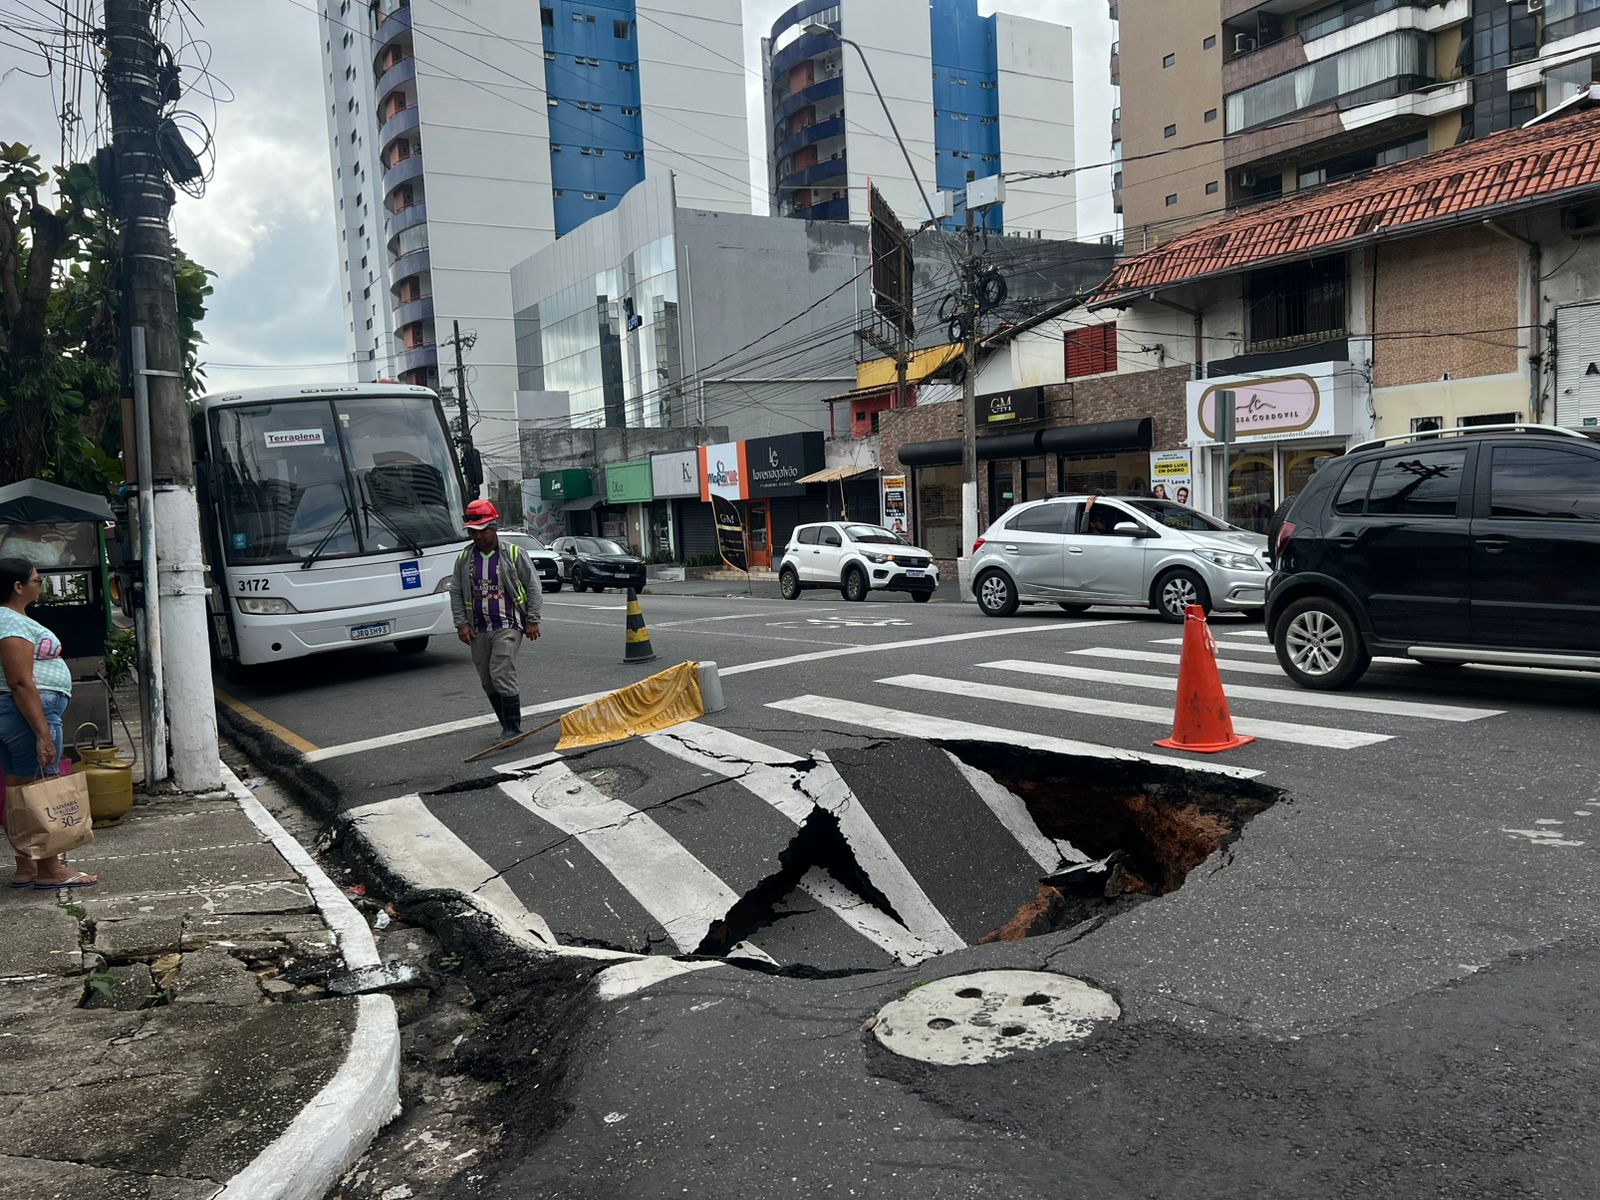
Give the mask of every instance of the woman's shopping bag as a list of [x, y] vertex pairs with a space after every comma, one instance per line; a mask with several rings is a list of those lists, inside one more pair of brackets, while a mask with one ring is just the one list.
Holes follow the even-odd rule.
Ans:
[[50, 858], [87, 845], [94, 841], [87, 776], [82, 774], [48, 777], [8, 789], [5, 817], [6, 834], [16, 853], [36, 861]]

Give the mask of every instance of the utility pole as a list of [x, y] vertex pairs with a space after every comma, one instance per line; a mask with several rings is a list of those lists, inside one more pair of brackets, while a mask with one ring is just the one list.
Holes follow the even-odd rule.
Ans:
[[[154, 693], [164, 696], [172, 782], [185, 791], [215, 790], [222, 785], [208, 647], [207, 584], [204, 568], [168, 220], [173, 200], [158, 139], [162, 105], [151, 0], [106, 0], [105, 85], [108, 95], [117, 186], [115, 203], [121, 229], [123, 320], [134, 392], [148, 420], [136, 433], [141, 466], [148, 465], [149, 479], [141, 479], [141, 492], [152, 498], [151, 511], [138, 510], [138, 521], [155, 553], [156, 593], [145, 590], [146, 626], [159, 628], [159, 661], [148, 664], [161, 676]], [[161, 758], [147, 765], [147, 783], [161, 782]]]
[[[963, 347], [962, 481], [962, 539], [958, 573], [961, 596], [970, 596], [970, 556], [979, 532], [978, 482], [976, 435], [976, 351], [979, 320], [979, 305], [973, 261], [974, 239], [974, 211], [969, 198], [965, 210], [965, 230], [962, 278], [963, 293], [961, 307], [965, 315]], [[969, 188], [975, 176], [970, 170], [967, 177]]]
[[462, 465], [466, 473], [466, 484], [470, 497], [477, 498], [482, 490], [482, 479], [481, 466], [473, 446], [463, 354], [464, 345], [469, 346], [475, 342], [475, 337], [470, 334], [464, 344], [458, 321], [452, 321], [453, 335], [451, 343], [454, 347], [456, 388], [459, 411], [460, 431], [458, 442], [461, 452]]

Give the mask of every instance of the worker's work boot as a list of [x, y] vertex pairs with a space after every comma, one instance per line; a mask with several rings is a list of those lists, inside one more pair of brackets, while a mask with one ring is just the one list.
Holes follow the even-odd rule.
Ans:
[[502, 728], [507, 737], [514, 736], [521, 733], [521, 713], [520, 694], [513, 693], [499, 696], [498, 700], [501, 707]]

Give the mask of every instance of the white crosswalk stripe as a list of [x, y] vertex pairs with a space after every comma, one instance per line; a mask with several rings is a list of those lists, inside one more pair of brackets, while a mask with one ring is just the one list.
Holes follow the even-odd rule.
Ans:
[[[1217, 639], [1215, 648], [1219, 654], [1227, 652], [1240, 652], [1264, 654], [1276, 654], [1275, 647], [1269, 643], [1235, 643]], [[1155, 639], [1151, 644], [1161, 646], [1182, 646], [1183, 637]]]
[[804, 695], [769, 703], [766, 707], [832, 722], [840, 721], [871, 729], [936, 740], [987, 742], [1010, 746], [1022, 745], [1036, 750], [1115, 761], [1144, 762], [1241, 779], [1255, 778], [1264, 773], [1259, 770], [1177, 757], [1040, 734], [1014, 729], [928, 715], [819, 695]]
[[[1068, 712], [1091, 717], [1139, 721], [1170, 728], [1173, 717], [1171, 708], [1127, 703], [1109, 699], [1021, 689], [992, 684], [922, 675], [907, 675], [877, 680], [882, 684], [937, 693]], [[1391, 740], [1391, 735], [1235, 716], [1232, 723], [1236, 733], [1259, 738], [1337, 749], [1353, 749]]]
[[[1175, 666], [1180, 662], [1180, 656], [1174, 653], [1143, 651], [1109, 647], [1090, 647], [1070, 652], [1078, 656], [1113, 659], [1126, 662], [1156, 663]], [[1274, 677], [1282, 680], [1286, 678], [1279, 664], [1254, 661], [1232, 660], [1218, 657], [1217, 664], [1220, 670]]]
[[[1287, 687], [1276, 688], [1231, 684], [1225, 690], [1230, 698], [1268, 701], [1293, 707], [1318, 708], [1455, 722], [1467, 722], [1504, 714], [1503, 710], [1475, 708], [1297, 690]], [[1150, 675], [1062, 664], [1012, 660], [1002, 660], [979, 665], [984, 668], [1057, 678], [1170, 691], [1176, 691], [1176, 675]]]
[[[557, 762], [540, 767], [532, 775], [500, 784], [502, 791], [536, 818], [577, 839], [660, 924], [683, 954], [695, 952], [711, 929], [740, 900], [738, 895], [646, 814], [607, 795], [574, 773], [565, 763]], [[770, 963], [773, 959], [748, 946], [749, 955]]]

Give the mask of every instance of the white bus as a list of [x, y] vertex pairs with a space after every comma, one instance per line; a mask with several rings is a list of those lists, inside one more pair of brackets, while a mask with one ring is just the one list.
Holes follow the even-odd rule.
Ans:
[[446, 592], [451, 567], [463, 543], [463, 493], [458, 465], [437, 396], [428, 388], [391, 383], [248, 389], [200, 398], [193, 420], [214, 652], [227, 668], [283, 661], [362, 643], [392, 643], [401, 653], [419, 653], [432, 635], [453, 633]]

